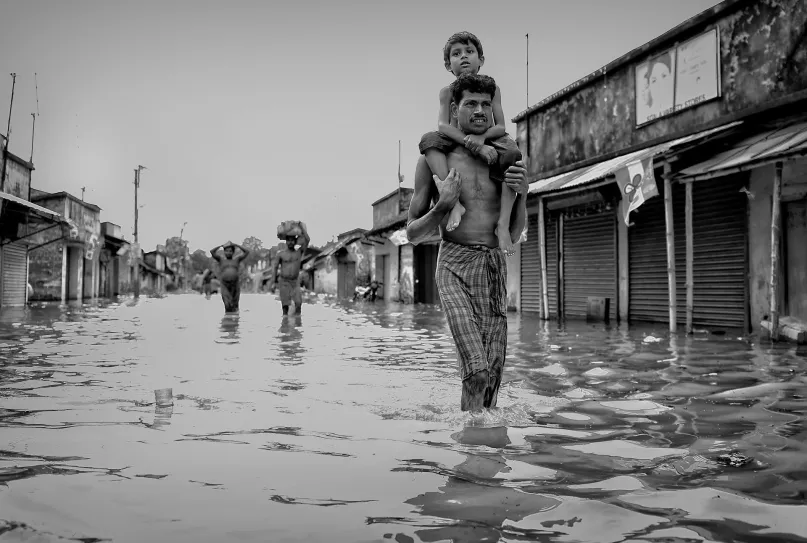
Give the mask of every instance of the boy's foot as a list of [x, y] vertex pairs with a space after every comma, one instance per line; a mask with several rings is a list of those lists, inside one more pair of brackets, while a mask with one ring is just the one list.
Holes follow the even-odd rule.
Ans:
[[511, 237], [509, 233], [509, 229], [497, 226], [496, 230], [496, 234], [498, 239], [499, 244], [499, 248], [503, 251], [506, 256], [513, 256], [515, 253], [515, 246], [512, 242]]
[[462, 216], [465, 212], [464, 206], [458, 202], [457, 202], [449, 214], [449, 217], [446, 229], [448, 231], [452, 231], [458, 227], [461, 221]]

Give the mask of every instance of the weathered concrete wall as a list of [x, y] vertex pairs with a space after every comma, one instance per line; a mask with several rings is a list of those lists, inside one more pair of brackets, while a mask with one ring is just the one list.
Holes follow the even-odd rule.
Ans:
[[5, 184], [5, 192], [26, 200], [29, 198], [29, 194], [31, 179], [31, 171], [28, 165], [19, 164], [12, 156], [9, 155], [6, 168], [8, 173]]
[[[62, 301], [63, 263], [65, 248], [63, 242], [59, 241], [29, 251], [29, 281], [34, 291], [29, 300], [36, 301]], [[38, 245], [62, 237], [62, 228], [51, 228], [31, 237], [32, 245]], [[64, 200], [58, 200], [54, 199], [37, 202], [41, 206], [61, 214], [64, 214]]]
[[367, 286], [370, 282], [372, 274], [372, 247], [359, 241], [350, 244], [346, 247], [348, 252], [347, 259], [356, 263], [356, 286]]
[[674, 134], [694, 133], [719, 120], [807, 90], [807, 42], [804, 29], [807, 25], [807, 3], [802, 0], [757, 0], [745, 4], [714, 23], [691, 30], [675, 38], [680, 43], [713, 27], [719, 28], [722, 97], [682, 111], [636, 128], [634, 71], [636, 66], [676, 44], [665, 43], [632, 62], [600, 75], [572, 93], [534, 112], [518, 123], [518, 141], [526, 144], [528, 121], [530, 134], [529, 153], [533, 159], [529, 163], [529, 177], [547, 177], [562, 168]]
[[333, 295], [337, 295], [337, 267], [336, 260], [332, 255], [324, 259], [324, 263], [315, 269], [314, 287], [316, 293], [321, 293]]
[[[775, 166], [770, 165], [752, 171], [748, 190], [754, 195], [749, 206], [749, 274], [750, 314], [752, 330], [757, 331], [762, 320], [769, 315], [770, 305], [771, 251], [771, 225], [772, 187], [775, 174]], [[783, 171], [782, 200], [785, 201], [807, 198], [807, 159], [785, 163]]]
[[[390, 301], [394, 301], [399, 299], [400, 289], [398, 278], [398, 247], [388, 240], [382, 245], [376, 244], [373, 249], [373, 255], [372, 259], [374, 269], [373, 276], [383, 283], [383, 295], [385, 300]], [[376, 256], [386, 256], [387, 266], [386, 271], [382, 278], [380, 270], [375, 269]]]
[[29, 252], [29, 282], [32, 286], [34, 293], [28, 298], [33, 301], [60, 301], [62, 297], [62, 278], [63, 247], [60, 242], [56, 242]]
[[379, 200], [373, 204], [373, 228], [377, 228], [385, 226], [399, 217], [402, 212], [408, 210], [411, 199], [414, 189], [408, 188], [401, 188], [400, 191], [396, 191]]

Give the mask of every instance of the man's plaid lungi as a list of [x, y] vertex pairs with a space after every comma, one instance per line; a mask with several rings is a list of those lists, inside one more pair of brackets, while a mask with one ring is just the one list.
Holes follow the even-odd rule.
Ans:
[[460, 372], [462, 381], [480, 371], [489, 370], [491, 374], [502, 371], [506, 355], [507, 337], [506, 296], [506, 261], [501, 249], [482, 246], [466, 246], [443, 240], [440, 246], [436, 274], [436, 281], [443, 308], [458, 351]]

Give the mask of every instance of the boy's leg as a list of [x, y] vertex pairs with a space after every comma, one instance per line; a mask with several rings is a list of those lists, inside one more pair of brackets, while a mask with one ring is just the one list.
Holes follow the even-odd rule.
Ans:
[[[427, 163], [432, 173], [442, 180], [446, 178], [449, 172], [446, 157], [447, 152], [457, 145], [454, 142], [439, 132], [429, 132], [422, 137], [419, 146], [420, 151], [425, 157]], [[448, 231], [453, 231], [458, 226], [465, 211], [464, 207], [458, 201], [449, 214], [448, 222], [446, 227]]]
[[508, 256], [515, 254], [515, 249], [510, 232], [510, 223], [512, 210], [516, 197], [516, 193], [506, 185], [502, 184], [501, 200], [500, 211], [496, 231], [500, 249]]
[[[506, 133], [504, 136], [488, 142], [498, 153], [498, 163], [490, 169], [490, 176], [492, 180], [503, 183], [506, 170], [522, 159], [522, 155], [516, 143]], [[497, 236], [500, 248], [509, 256], [514, 255], [515, 249], [509, 230], [512, 210], [516, 195], [514, 191], [503, 184], [500, 211], [497, 227]]]

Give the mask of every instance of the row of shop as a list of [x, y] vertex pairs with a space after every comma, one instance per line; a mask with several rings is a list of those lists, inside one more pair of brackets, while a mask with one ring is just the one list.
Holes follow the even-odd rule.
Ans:
[[[100, 208], [65, 192], [49, 193], [31, 188], [33, 165], [7, 151], [7, 166], [0, 193], [0, 307], [23, 306], [32, 301], [83, 301], [102, 297], [109, 298], [133, 292], [138, 269], [143, 293], [163, 291], [173, 274], [167, 264], [163, 248], [147, 253], [123, 238], [120, 226], [100, 220]], [[140, 257], [138, 266], [136, 257], [138, 252]]]
[[439, 299], [435, 278], [436, 265], [439, 248], [439, 237], [437, 233], [418, 245], [411, 244], [406, 236], [405, 228], [413, 189], [401, 187], [372, 202], [373, 214], [373, 225], [371, 229], [354, 229], [340, 234], [320, 250], [304, 259], [303, 267], [306, 286], [315, 292], [333, 295], [345, 299], [355, 298], [358, 287], [367, 287], [373, 282], [377, 283], [376, 299], [410, 304], [414, 303], [437, 304]]
[[[780, 318], [801, 325], [807, 335], [807, 160], [807, 46], [803, 39], [803, 22], [807, 17], [807, 4], [800, 0], [725, 0], [516, 115], [517, 138], [525, 156], [531, 186], [528, 201], [528, 241], [520, 246], [518, 307], [546, 319], [605, 318], [612, 322], [665, 324], [670, 330], [703, 328], [752, 332], [768, 329], [777, 333]], [[765, 35], [765, 40], [735, 39]]]
[[[648, 199], [629, 215], [630, 227], [623, 221], [628, 202], [612, 174], [625, 163], [616, 164], [599, 179], [586, 179], [584, 170], [539, 182], [531, 188], [533, 213], [528, 216], [528, 241], [521, 246], [520, 309], [550, 319], [591, 319], [591, 299], [607, 299], [609, 322], [664, 323], [714, 329], [756, 331], [771, 316], [769, 288], [771, 281], [772, 192], [775, 185], [780, 184], [781, 235], [778, 306], [784, 314], [807, 322], [807, 282], [804, 271], [807, 263], [807, 162], [802, 158], [807, 148], [807, 122], [791, 122], [787, 126], [746, 137], [723, 134], [721, 152], [682, 170], [665, 169], [665, 164], [675, 163], [674, 155], [656, 156], [655, 178], [658, 195]], [[721, 167], [713, 160], [719, 154], [732, 159]], [[706, 146], [702, 144], [687, 151], [702, 156]], [[567, 186], [580, 178], [590, 184]]]

